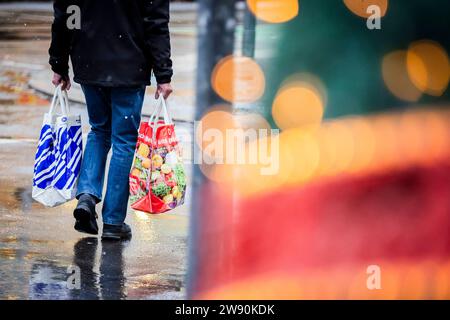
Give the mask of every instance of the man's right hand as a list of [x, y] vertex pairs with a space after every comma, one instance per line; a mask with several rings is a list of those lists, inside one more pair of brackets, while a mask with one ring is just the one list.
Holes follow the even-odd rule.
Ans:
[[64, 77], [56, 73], [55, 72], [53, 76], [52, 83], [56, 86], [62, 84], [61, 90], [70, 90], [71, 86], [71, 82], [69, 77], [68, 76], [64, 76]]

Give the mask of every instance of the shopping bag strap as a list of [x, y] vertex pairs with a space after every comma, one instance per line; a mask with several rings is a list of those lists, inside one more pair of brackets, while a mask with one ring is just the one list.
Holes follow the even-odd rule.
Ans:
[[68, 95], [67, 90], [61, 90], [63, 99], [64, 101], [65, 106], [67, 114], [70, 114], [70, 108]]
[[168, 111], [166, 100], [161, 94], [159, 98], [159, 99], [161, 102], [163, 115], [164, 117], [165, 124], [172, 124], [172, 119]]
[[148, 123], [151, 125], [152, 121], [156, 123], [158, 119], [161, 114], [161, 112], [163, 113], [164, 123], [167, 124], [173, 124], [172, 119], [170, 115], [169, 114], [167, 106], [166, 101], [162, 95], [160, 95], [159, 99], [155, 100], [157, 104], [154, 110], [149, 119]]
[[[154, 111], [150, 117], [148, 123], [149, 125], [152, 129], [152, 141], [155, 142], [156, 137], [156, 133], [158, 125], [157, 121], [162, 110], [164, 118], [164, 123], [167, 124], [172, 124], [172, 120], [168, 112], [168, 110], [165, 99], [161, 94], [159, 98], [157, 101], [157, 106], [156, 106]], [[153, 155], [153, 148], [151, 148], [151, 158]]]
[[67, 116], [69, 113], [69, 105], [68, 96], [66, 90], [61, 89], [62, 85], [57, 85], [59, 86], [56, 86], [55, 90], [50, 107], [49, 114], [53, 114], [55, 110], [54, 111], [56, 104], [60, 103], [59, 104], [63, 115]]

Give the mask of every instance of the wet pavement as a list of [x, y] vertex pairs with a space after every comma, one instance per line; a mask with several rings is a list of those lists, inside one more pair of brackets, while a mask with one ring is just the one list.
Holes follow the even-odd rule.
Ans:
[[[74, 230], [72, 212], [76, 203], [72, 201], [56, 208], [48, 209], [32, 200], [31, 195], [34, 155], [43, 114], [48, 108], [48, 96], [29, 85], [30, 81], [48, 73], [47, 54], [51, 16], [47, 5], [21, 5], [0, 8], [0, 219], [0, 299], [181, 299], [185, 297], [186, 258], [190, 195], [188, 193], [185, 205], [168, 214], [150, 215], [129, 209], [127, 221], [133, 229], [133, 239], [125, 242], [103, 242], [96, 238], [81, 234]], [[173, 28], [174, 65], [180, 64], [174, 85], [179, 89], [174, 96], [174, 103], [193, 108], [193, 79], [195, 36], [195, 13], [180, 11], [174, 13]], [[73, 113], [82, 113], [84, 137], [88, 131], [85, 107], [81, 104], [72, 104]], [[191, 134], [192, 123], [184, 121], [176, 123], [180, 134]], [[190, 143], [188, 139], [184, 142], [186, 166], [189, 178]], [[80, 275], [79, 289], [70, 282], [74, 275]], [[101, 203], [96, 210], [101, 213]]]
[[[156, 298], [184, 298], [184, 282], [186, 269], [187, 229], [188, 220], [187, 211], [189, 204], [176, 210], [172, 213], [158, 216], [153, 216], [129, 210], [127, 220], [133, 230], [133, 237], [131, 241], [122, 243], [101, 243], [95, 238], [89, 238], [73, 230], [72, 211], [75, 205], [74, 201], [56, 208], [48, 209], [33, 201], [31, 195], [32, 170], [36, 141], [28, 138], [1, 138], [0, 144], [0, 299], [17, 299], [114, 298], [149, 299]], [[78, 266], [81, 272], [81, 290], [68, 290], [66, 283], [68, 278], [67, 267]], [[16, 113], [24, 115], [27, 107], [16, 107]], [[27, 130], [23, 124], [22, 130]], [[100, 204], [96, 210], [101, 210]]]

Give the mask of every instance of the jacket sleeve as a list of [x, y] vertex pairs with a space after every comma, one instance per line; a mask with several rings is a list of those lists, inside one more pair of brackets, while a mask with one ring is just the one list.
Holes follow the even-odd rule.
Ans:
[[54, 10], [54, 20], [51, 29], [51, 44], [49, 50], [49, 56], [50, 54], [49, 62], [53, 71], [63, 76], [68, 76], [69, 65], [68, 65], [72, 33], [67, 26], [67, 20], [69, 16], [67, 12], [67, 8], [70, 4], [71, 0], [54, 0], [53, 6]]
[[170, 17], [169, 10], [169, 0], [154, 0], [146, 2], [144, 9], [144, 24], [145, 40], [153, 67], [153, 71], [156, 79], [159, 84], [167, 83], [171, 82], [172, 75], [173, 75], [171, 55], [171, 50], [169, 28], [168, 26]]

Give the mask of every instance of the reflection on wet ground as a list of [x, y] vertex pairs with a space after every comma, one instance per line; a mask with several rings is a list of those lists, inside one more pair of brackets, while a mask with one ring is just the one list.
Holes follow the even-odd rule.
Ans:
[[[31, 200], [31, 184], [33, 157], [35, 145], [33, 141], [0, 140], [0, 299], [143, 299], [164, 298], [175, 299], [184, 297], [184, 287], [186, 251], [186, 239], [188, 218], [183, 207], [173, 214], [152, 216], [130, 210], [127, 218], [133, 230], [133, 237], [131, 241], [123, 242], [103, 242], [95, 238], [84, 236], [73, 229], [72, 211], [75, 205], [74, 201], [53, 209], [47, 209]], [[68, 289], [67, 282], [71, 273], [67, 272], [70, 267], [78, 267], [80, 271], [80, 289]]]
[[[102, 242], [96, 238], [89, 237], [69, 240], [30, 240], [25, 237], [17, 238], [13, 236], [5, 237], [0, 240], [0, 299], [152, 299], [161, 298], [176, 299], [184, 297], [184, 260], [185, 242], [182, 237], [175, 237], [166, 239], [170, 243], [164, 244], [157, 242], [146, 241], [138, 235], [129, 242]], [[79, 288], [69, 288], [68, 283], [73, 268], [79, 268], [80, 284]], [[54, 234], [72, 233], [69, 226], [61, 226], [62, 231], [55, 230]], [[158, 228], [162, 232], [165, 228]]]

